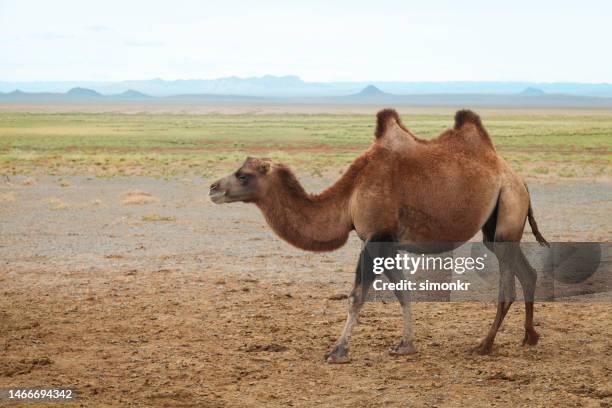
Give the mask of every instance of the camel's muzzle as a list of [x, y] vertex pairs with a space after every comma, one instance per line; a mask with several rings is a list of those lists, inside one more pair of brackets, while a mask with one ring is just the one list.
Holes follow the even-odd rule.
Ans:
[[219, 190], [219, 183], [217, 182], [218, 183], [214, 183], [210, 186], [209, 195], [211, 201], [217, 204], [220, 204], [225, 202], [226, 191], [223, 191]]

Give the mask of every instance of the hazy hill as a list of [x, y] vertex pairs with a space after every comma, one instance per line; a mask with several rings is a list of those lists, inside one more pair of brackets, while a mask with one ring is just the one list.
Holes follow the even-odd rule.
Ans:
[[67, 92], [66, 95], [69, 96], [80, 98], [98, 98], [103, 96], [99, 93], [91, 89], [79, 87], [74, 87]]
[[137, 99], [148, 99], [152, 98], [151, 96], [135, 90], [130, 89], [116, 95], [113, 95], [118, 98], [124, 99], [128, 99], [132, 100]]
[[373, 85], [369, 85], [364, 88], [358, 93], [350, 96], [359, 97], [363, 97], [374, 98], [384, 96], [390, 96], [390, 94], [384, 92], [380, 90], [380, 89]]
[[544, 95], [547, 93], [540, 89], [532, 87], [527, 87], [520, 93], [520, 95], [533, 96]]

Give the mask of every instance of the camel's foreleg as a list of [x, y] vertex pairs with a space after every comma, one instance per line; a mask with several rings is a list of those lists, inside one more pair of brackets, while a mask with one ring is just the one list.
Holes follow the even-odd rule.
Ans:
[[[407, 355], [416, 353], [417, 351], [413, 343], [413, 336], [411, 316], [411, 304], [409, 292], [402, 290], [394, 290], [395, 294], [402, 308], [404, 322], [402, 338], [397, 346], [393, 347], [390, 351], [391, 354], [396, 355]], [[400, 282], [404, 277], [402, 271], [393, 269], [394, 270], [385, 270], [385, 274], [389, 281], [395, 283]]]
[[348, 353], [350, 340], [353, 328], [357, 320], [360, 311], [366, 299], [370, 287], [374, 279], [374, 275], [370, 267], [362, 267], [361, 256], [356, 269], [356, 277], [354, 286], [348, 300], [348, 313], [346, 322], [339, 338], [332, 349], [325, 356], [327, 362], [332, 363], [345, 363], [349, 361]]

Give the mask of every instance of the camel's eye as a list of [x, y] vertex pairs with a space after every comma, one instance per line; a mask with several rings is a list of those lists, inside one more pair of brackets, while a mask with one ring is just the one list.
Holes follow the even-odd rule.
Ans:
[[248, 175], [242, 173], [238, 173], [237, 172], [236, 177], [241, 184], [243, 184], [247, 183], [249, 178]]

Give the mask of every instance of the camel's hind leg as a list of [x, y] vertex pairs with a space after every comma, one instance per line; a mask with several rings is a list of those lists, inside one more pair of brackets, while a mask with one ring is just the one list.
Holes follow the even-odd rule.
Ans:
[[[413, 336], [411, 316], [411, 305], [409, 292], [404, 290], [395, 290], [395, 294], [402, 308], [404, 322], [402, 338], [397, 346], [393, 347], [390, 351], [391, 354], [398, 355], [407, 355], [416, 353], [417, 351], [413, 343]], [[394, 269], [390, 270], [385, 270], [385, 274], [390, 282], [396, 283], [401, 281], [404, 277], [402, 271]]]
[[511, 186], [505, 187], [501, 193], [495, 210], [483, 227], [483, 239], [488, 248], [495, 254], [498, 259], [500, 267], [500, 281], [497, 312], [493, 323], [487, 335], [475, 350], [482, 354], [488, 354], [491, 350], [496, 334], [515, 298], [515, 274], [520, 280], [525, 300], [525, 336], [522, 344], [536, 345], [539, 337], [533, 326], [534, 293], [537, 276], [525, 257], [519, 245], [522, 236], [529, 205], [529, 196], [522, 183], [515, 183]]
[[516, 297], [515, 278], [510, 265], [507, 261], [507, 255], [504, 253], [508, 247], [504, 247], [504, 244], [496, 245], [492, 242], [485, 242], [487, 246], [494, 252], [498, 259], [500, 268], [499, 288], [497, 312], [493, 322], [486, 336], [474, 350], [480, 354], [490, 354], [497, 333], [505, 317]]
[[539, 339], [539, 335], [536, 331], [533, 324], [533, 318], [535, 291], [537, 279], [537, 272], [532, 268], [519, 246], [514, 260], [515, 264], [514, 271], [520, 282], [523, 290], [525, 306], [525, 333], [522, 345], [536, 345]]

